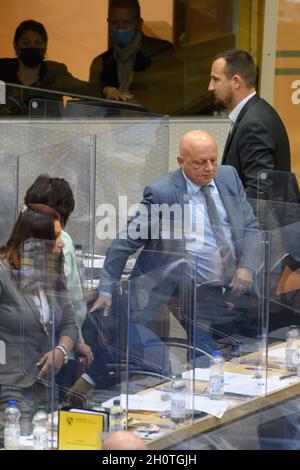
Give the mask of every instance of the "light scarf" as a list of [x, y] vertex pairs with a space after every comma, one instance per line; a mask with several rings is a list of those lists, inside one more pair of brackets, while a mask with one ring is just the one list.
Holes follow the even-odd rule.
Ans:
[[118, 80], [119, 84], [119, 90], [124, 93], [128, 93], [130, 90], [130, 86], [132, 82], [133, 72], [135, 61], [136, 55], [141, 46], [142, 33], [138, 30], [133, 41], [128, 45], [124, 47], [119, 46], [118, 44], [114, 44], [114, 57], [117, 63]]

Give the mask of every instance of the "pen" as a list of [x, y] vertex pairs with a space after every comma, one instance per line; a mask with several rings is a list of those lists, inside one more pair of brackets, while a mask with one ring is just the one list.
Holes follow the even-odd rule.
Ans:
[[283, 380], [291, 377], [296, 377], [297, 375], [297, 373], [292, 373], [294, 374], [291, 374], [279, 377], [279, 380]]

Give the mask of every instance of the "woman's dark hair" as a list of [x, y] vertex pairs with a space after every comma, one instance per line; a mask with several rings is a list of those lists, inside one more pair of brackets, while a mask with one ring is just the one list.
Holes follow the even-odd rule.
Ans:
[[48, 175], [39, 175], [37, 178], [27, 191], [24, 200], [25, 204], [44, 204], [52, 208], [59, 213], [63, 225], [65, 226], [70, 214], [74, 209], [75, 204], [73, 194], [69, 184], [64, 178], [53, 178]]
[[0, 249], [0, 255], [6, 258], [12, 268], [20, 269], [21, 257], [21, 251], [24, 241], [32, 238], [44, 240], [55, 240], [56, 238], [54, 223], [56, 220], [60, 221], [60, 216], [54, 209], [42, 204], [29, 204], [23, 207], [16, 222], [9, 239], [5, 246]]
[[16, 44], [23, 34], [29, 30], [31, 30], [37, 32], [42, 38], [46, 45], [48, 42], [48, 35], [45, 28], [42, 23], [38, 22], [34, 20], [27, 20], [20, 23], [15, 32], [14, 39], [14, 44]]
[[109, 4], [108, 16], [110, 16], [112, 9], [118, 8], [122, 8], [130, 10], [135, 14], [136, 19], [140, 19], [141, 17], [141, 12], [140, 5], [138, 1], [139, 0], [111, 0]]

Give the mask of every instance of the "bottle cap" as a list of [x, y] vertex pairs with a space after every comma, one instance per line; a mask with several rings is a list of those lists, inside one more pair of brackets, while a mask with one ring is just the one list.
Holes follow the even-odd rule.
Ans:
[[37, 410], [38, 411], [45, 411], [46, 409], [45, 405], [38, 405]]
[[82, 250], [82, 245], [80, 244], [75, 244], [75, 250]]
[[221, 356], [221, 351], [217, 350], [213, 351], [213, 356], [217, 356], [217, 357]]
[[120, 402], [121, 404], [120, 399], [114, 399], [113, 401], [113, 405], [116, 406], [120, 406]]
[[16, 407], [16, 401], [14, 400], [9, 400], [8, 403], [9, 406], [12, 407]]

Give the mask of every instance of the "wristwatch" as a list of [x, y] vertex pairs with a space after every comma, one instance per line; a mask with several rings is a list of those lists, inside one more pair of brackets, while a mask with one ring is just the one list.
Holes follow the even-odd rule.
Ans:
[[58, 349], [63, 354], [64, 358], [64, 364], [68, 364], [67, 363], [69, 359], [69, 355], [66, 348], [62, 345], [60, 344], [56, 346], [55, 349]]

